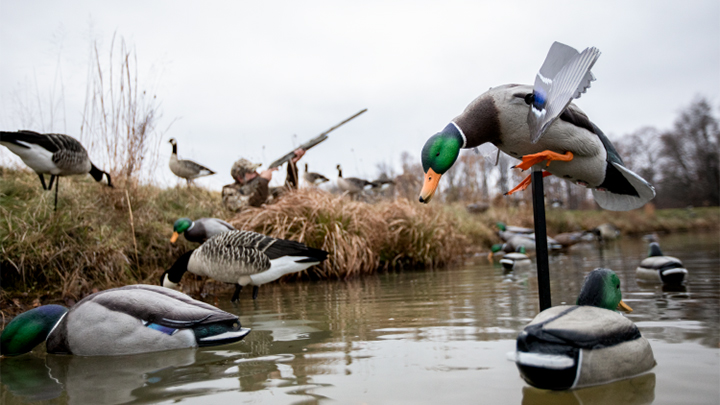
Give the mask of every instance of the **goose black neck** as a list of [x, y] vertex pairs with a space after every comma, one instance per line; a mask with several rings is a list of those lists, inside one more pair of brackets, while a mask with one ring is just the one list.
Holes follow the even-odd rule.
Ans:
[[194, 250], [190, 250], [179, 257], [169, 270], [167, 272], [168, 280], [174, 283], [179, 283], [184, 273], [188, 271], [188, 264], [191, 256]]
[[177, 144], [172, 144], [172, 154], [177, 154]]
[[95, 181], [100, 182], [104, 174], [107, 178], [109, 187], [113, 187], [112, 183], [111, 182], [111, 178], [109, 174], [99, 169], [93, 164], [91, 162], [91, 168], [89, 174], [93, 177]]

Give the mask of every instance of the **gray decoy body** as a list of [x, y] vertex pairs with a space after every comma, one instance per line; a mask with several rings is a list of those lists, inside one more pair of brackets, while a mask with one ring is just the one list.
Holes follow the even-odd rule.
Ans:
[[329, 179], [321, 174], [314, 172], [309, 172], [308, 165], [306, 162], [305, 167], [305, 172], [303, 173], [303, 177], [304, 181], [310, 185], [318, 185], [329, 181]]
[[237, 301], [241, 289], [248, 285], [253, 285], [253, 298], [257, 297], [258, 286], [276, 280], [284, 275], [301, 271], [320, 263], [327, 258], [328, 253], [322, 250], [309, 247], [301, 243], [289, 240], [278, 239], [250, 231], [234, 230], [211, 237], [197, 249], [186, 252], [161, 276], [161, 285], [171, 288], [176, 288], [184, 273], [188, 271], [197, 275], [206, 276], [218, 281], [233, 284], [237, 287], [231, 301]]
[[181, 232], [184, 235], [185, 239], [191, 242], [203, 243], [212, 236], [236, 229], [226, 221], [216, 218], [201, 218], [193, 221], [188, 218], [179, 218], [174, 224], [174, 231], [170, 242], [174, 243]]
[[177, 153], [177, 141], [172, 137], [169, 141], [173, 148], [169, 163], [170, 170], [177, 176], [186, 180], [189, 184], [196, 178], [215, 174], [215, 172], [191, 160], [179, 159]]
[[688, 272], [681, 261], [675, 257], [663, 255], [659, 245], [656, 241], [649, 244], [649, 256], [642, 260], [636, 271], [637, 280], [653, 282], [661, 282], [665, 284], [682, 284]]
[[[2, 332], [2, 355], [18, 355], [29, 351], [38, 344], [45, 340], [48, 353], [94, 356], [124, 355], [203, 346], [211, 346], [239, 341], [249, 333], [249, 329], [241, 327], [237, 316], [173, 290], [157, 286], [145, 285], [131, 285], [98, 292], [81, 300], [69, 310], [59, 305], [47, 305], [39, 307], [18, 316]], [[24, 342], [23, 323], [32, 328], [41, 323], [45, 328], [32, 339]]]
[[344, 192], [354, 195], [359, 193], [363, 191], [366, 187], [372, 186], [372, 183], [366, 180], [354, 177], [345, 178], [342, 176], [342, 172], [341, 165], [339, 164], [337, 165], [338, 175], [337, 184], [340, 189]]
[[[96, 167], [91, 161], [86, 150], [79, 141], [70, 136], [62, 134], [42, 134], [32, 131], [23, 130], [15, 132], [0, 132], [0, 143], [22, 159], [24, 163], [38, 174], [44, 190], [51, 190], [55, 180], [56, 191], [55, 208], [57, 208], [57, 193], [60, 176], [89, 174], [99, 183], [106, 177], [108, 187], [113, 187], [110, 175]], [[44, 174], [50, 174], [49, 186], [45, 184]]]

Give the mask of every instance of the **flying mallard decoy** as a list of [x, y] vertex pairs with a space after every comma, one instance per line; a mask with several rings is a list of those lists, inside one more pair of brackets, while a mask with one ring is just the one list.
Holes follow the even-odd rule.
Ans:
[[193, 221], [188, 218], [181, 218], [174, 222], [173, 233], [171, 239], [171, 243], [175, 243], [178, 238], [180, 233], [184, 234], [185, 239], [191, 242], [203, 243], [209, 238], [218, 234], [230, 231], [235, 229], [232, 225], [218, 218], [203, 218]]
[[305, 163], [305, 171], [303, 174], [303, 178], [305, 182], [311, 185], [318, 185], [330, 181], [327, 177], [315, 172], [309, 172], [308, 163]]
[[515, 252], [507, 253], [498, 262], [507, 270], [513, 270], [525, 266], [530, 265], [532, 262], [528, 256], [527, 257], [526, 251], [524, 246], [519, 246]]
[[172, 146], [172, 152], [169, 163], [170, 170], [177, 176], [187, 180], [188, 185], [196, 178], [215, 174], [215, 172], [191, 160], [179, 159], [177, 153], [177, 141], [172, 137], [169, 142]]
[[184, 253], [161, 277], [160, 283], [165, 287], [176, 288], [184, 273], [188, 271], [197, 275], [208, 276], [218, 281], [233, 284], [237, 287], [230, 301], [237, 301], [242, 288], [247, 285], [253, 285], [253, 300], [257, 297], [259, 286], [277, 279], [284, 275], [302, 271], [325, 260], [329, 254], [325, 251], [309, 247], [299, 242], [274, 238], [250, 231], [232, 230], [210, 238], [198, 248]]
[[[55, 209], [57, 209], [57, 196], [60, 176], [76, 175], [89, 173], [98, 183], [106, 176], [108, 186], [113, 187], [109, 174], [99, 169], [90, 161], [87, 151], [80, 142], [70, 136], [62, 134], [40, 134], [32, 131], [22, 130], [15, 132], [0, 132], [0, 143], [22, 159], [24, 163], [37, 173], [41, 181], [44, 190], [51, 190], [55, 180]], [[44, 174], [50, 174], [49, 186], [45, 184]]]
[[586, 277], [575, 306], [560, 305], [545, 310], [536, 316], [517, 337], [517, 349], [512, 355], [523, 379], [536, 388], [562, 390], [600, 384], [635, 376], [648, 371], [656, 364], [649, 342], [643, 337], [634, 323], [615, 311], [617, 309], [632, 311], [622, 300], [619, 277], [610, 269], [595, 269]]
[[369, 186], [372, 186], [372, 183], [366, 180], [358, 178], [353, 177], [345, 178], [342, 176], [342, 172], [341, 165], [339, 164], [335, 167], [337, 167], [338, 173], [337, 185], [342, 191], [352, 195], [355, 195], [361, 192]]
[[[595, 199], [601, 207], [610, 210], [629, 210], [641, 207], [655, 196], [655, 189], [642, 178], [625, 167], [617, 151], [609, 140], [571, 100], [580, 96], [594, 79], [590, 70], [600, 52], [593, 47], [579, 53], [571, 47], [555, 42], [552, 46], [536, 80], [535, 87], [513, 84], [496, 87], [478, 97], [457, 117], [440, 132], [429, 138], [422, 150], [422, 162], [425, 175], [419, 202], [428, 202], [436, 191], [440, 178], [456, 161], [461, 148], [473, 148], [489, 142], [510, 156], [522, 160], [516, 167], [526, 170], [534, 166], [546, 170], [542, 176], [554, 175], [574, 183], [591, 188]], [[529, 176], [509, 193], [526, 188], [531, 183]]]
[[13, 356], [26, 353], [45, 340], [48, 353], [69, 354], [85, 356], [101, 356], [134, 354], [175, 349], [218, 345], [239, 341], [249, 333], [250, 329], [242, 328], [237, 316], [191, 298], [182, 293], [158, 286], [142, 285], [131, 285], [98, 292], [83, 299], [69, 310], [61, 305], [46, 305], [35, 308], [18, 316], [7, 325], [0, 337], [0, 355]]
[[656, 241], [649, 244], [649, 252], [648, 257], [641, 261], [640, 265], [636, 268], [636, 276], [639, 280], [648, 281], [661, 282], [665, 284], [681, 284], [688, 272], [680, 260], [675, 257], [663, 255], [659, 245]]

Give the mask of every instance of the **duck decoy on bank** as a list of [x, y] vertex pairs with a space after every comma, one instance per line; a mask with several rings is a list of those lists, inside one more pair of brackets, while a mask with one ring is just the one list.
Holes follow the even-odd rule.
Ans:
[[[489, 142], [510, 156], [523, 161], [515, 167], [527, 170], [534, 166], [546, 170], [542, 176], [554, 175], [574, 183], [590, 188], [597, 203], [604, 209], [621, 211], [639, 208], [655, 196], [655, 189], [642, 178], [625, 167], [617, 151], [609, 140], [571, 100], [585, 92], [594, 78], [590, 70], [600, 53], [596, 48], [589, 48], [580, 53], [569, 46], [554, 42], [533, 86], [510, 84], [493, 88], [476, 99], [457, 117], [440, 132], [429, 138], [422, 150], [422, 163], [425, 175], [419, 202], [428, 202], [436, 191], [440, 178], [456, 161], [461, 148], [473, 148]], [[531, 183], [529, 176], [509, 193], [526, 188]]]
[[632, 310], [622, 300], [619, 277], [611, 270], [599, 268], [592, 271], [586, 277], [575, 306], [562, 305], [549, 308], [537, 315], [518, 336], [516, 352], [510, 354], [517, 366], [523, 379], [531, 385], [543, 389], [563, 390], [601, 384], [631, 377], [647, 372], [656, 364], [650, 344], [641, 334], [635, 324], [614, 310]]
[[[14, 132], [0, 132], [0, 143], [22, 159], [24, 163], [38, 174], [44, 190], [51, 190], [55, 180], [55, 211], [57, 207], [57, 196], [60, 176], [90, 174], [97, 182], [101, 182], [105, 176], [108, 187], [113, 187], [110, 175], [99, 169], [91, 162], [86, 149], [73, 137], [62, 134], [43, 134], [26, 130]], [[45, 184], [44, 174], [50, 174], [49, 186]]]
[[314, 172], [309, 172], [308, 163], [305, 163], [305, 171], [303, 174], [303, 178], [306, 183], [310, 185], [316, 186], [329, 181], [329, 179], [321, 174]]
[[232, 225], [227, 222], [217, 218], [203, 218], [193, 221], [189, 218], [181, 218], [174, 222], [173, 230], [173, 234], [171, 238], [171, 243], [175, 243], [181, 233], [184, 235], [185, 239], [191, 242], [203, 243], [209, 238], [218, 234], [230, 231], [235, 229]]
[[507, 225], [503, 222], [496, 222], [496, 226], [500, 232], [506, 232], [514, 234], [530, 234], [534, 233], [534, 229], [530, 228], [510, 225]]
[[0, 337], [0, 355], [13, 356], [28, 352], [45, 340], [48, 353], [94, 356], [124, 355], [187, 348], [219, 345], [239, 341], [249, 333], [251, 329], [241, 328], [238, 317], [176, 291], [157, 286], [145, 285], [131, 285], [98, 292], [83, 299], [70, 309], [57, 305], [46, 305], [35, 308], [16, 317], [7, 325]]
[[176, 288], [184, 273], [188, 271], [197, 275], [206, 276], [218, 281], [236, 285], [231, 301], [237, 301], [242, 288], [247, 285], [253, 285], [253, 299], [257, 298], [258, 286], [278, 279], [284, 275], [302, 271], [325, 260], [328, 254], [326, 251], [309, 247], [299, 242], [274, 238], [250, 231], [234, 230], [211, 237], [197, 249], [186, 252], [161, 277], [160, 283], [165, 287]]
[[337, 164], [338, 175], [337, 184], [340, 190], [353, 196], [358, 194], [368, 187], [372, 186], [372, 183], [366, 180], [354, 177], [344, 178], [342, 174], [341, 164]]
[[191, 160], [179, 159], [177, 153], [177, 141], [172, 137], [169, 142], [172, 146], [172, 152], [169, 163], [170, 170], [177, 176], [186, 180], [188, 185], [196, 178], [215, 174], [215, 172]]
[[684, 267], [683, 263], [677, 257], [667, 256], [663, 255], [660, 246], [656, 241], [649, 244], [649, 252], [648, 257], [642, 260], [636, 271], [636, 278], [641, 281], [657, 282], [661, 282], [665, 284], [682, 284], [688, 272]]

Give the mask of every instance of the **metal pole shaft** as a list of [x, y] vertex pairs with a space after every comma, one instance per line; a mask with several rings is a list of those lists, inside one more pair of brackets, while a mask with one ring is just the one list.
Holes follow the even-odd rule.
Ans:
[[543, 179], [542, 170], [537, 170], [533, 168], [532, 177], [532, 192], [536, 251], [539, 301], [540, 311], [544, 310], [551, 307], [551, 297], [548, 254], [546, 224], [544, 198]]

